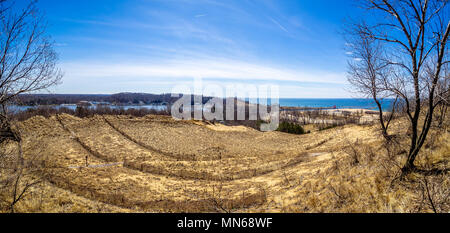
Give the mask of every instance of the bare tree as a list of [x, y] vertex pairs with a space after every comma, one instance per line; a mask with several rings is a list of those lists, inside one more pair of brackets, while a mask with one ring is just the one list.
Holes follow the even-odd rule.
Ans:
[[[446, 122], [447, 117], [448, 107], [450, 104], [450, 76], [448, 66], [444, 66], [443, 69], [443, 76], [444, 78], [439, 80], [436, 86], [436, 98], [438, 99], [437, 104], [438, 102], [437, 109], [437, 126], [438, 128], [442, 128]], [[430, 76], [432, 75], [432, 72], [429, 72]]]
[[62, 77], [62, 74], [56, 66], [58, 57], [53, 48], [53, 44], [46, 32], [46, 25], [42, 16], [37, 9], [35, 1], [31, 1], [25, 9], [17, 10], [14, 2], [6, 1], [0, 1], [0, 108], [0, 118], [4, 125], [7, 120], [7, 105], [16, 97], [21, 94], [43, 90], [48, 88], [58, 83]]
[[[389, 125], [395, 113], [398, 96], [387, 91], [382, 88], [384, 81], [389, 74], [389, 68], [384, 61], [382, 44], [378, 41], [363, 34], [359, 33], [360, 31], [356, 29], [347, 30], [346, 37], [347, 43], [349, 50], [350, 61], [348, 63], [348, 80], [352, 86], [356, 88], [355, 91], [369, 98], [372, 98], [376, 104], [378, 109], [379, 120], [383, 136], [388, 140], [392, 137], [388, 133]], [[382, 103], [385, 99], [395, 96], [395, 100], [392, 104], [392, 108], [390, 113], [386, 115], [383, 111]]]
[[358, 34], [382, 44], [384, 62], [389, 68], [390, 75], [383, 79], [383, 85], [379, 85], [380, 89], [398, 96], [405, 105], [405, 111], [410, 123], [410, 147], [405, 165], [402, 170], [405, 175], [415, 169], [414, 162], [427, 137], [432, 122], [435, 109], [444, 99], [437, 96], [437, 88], [440, 80], [448, 78], [447, 74], [441, 71], [449, 64], [447, 43], [450, 31], [449, 12], [448, 0], [364, 0], [361, 5], [370, 13], [371, 17], [365, 22], [353, 24], [354, 34]]
[[[12, 124], [8, 116], [7, 106], [20, 94], [44, 90], [58, 83], [62, 77], [60, 70], [56, 67], [57, 55], [53, 48], [53, 44], [46, 32], [46, 26], [42, 16], [36, 8], [36, 1], [32, 1], [23, 9], [18, 9], [14, 2], [5, 0], [0, 0], [0, 146], [0, 196], [11, 196], [6, 201], [11, 212], [14, 212], [14, 206], [23, 198], [30, 187], [40, 182], [40, 178], [27, 174], [35, 168], [31, 160], [25, 162], [21, 137], [18, 130], [13, 130]], [[11, 151], [4, 150], [11, 147], [17, 148]], [[2, 197], [0, 201], [5, 202]]]

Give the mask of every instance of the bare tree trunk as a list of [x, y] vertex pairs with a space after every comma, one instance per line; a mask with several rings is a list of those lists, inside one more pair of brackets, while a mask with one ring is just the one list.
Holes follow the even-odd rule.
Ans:
[[388, 140], [390, 139], [389, 134], [388, 134], [386, 125], [384, 121], [384, 117], [381, 103], [375, 98], [375, 102], [378, 108], [379, 118], [380, 125], [382, 130], [382, 134], [385, 139]]
[[[349, 33], [357, 36], [362, 43], [356, 44], [366, 46], [363, 50], [358, 46], [351, 51], [359, 55], [357, 62], [351, 67], [354, 78], [352, 84], [357, 87], [376, 96], [379, 91], [386, 92], [401, 98], [406, 105], [406, 111], [411, 129], [409, 150], [407, 158], [402, 170], [404, 175], [416, 169], [414, 163], [427, 137], [432, 124], [434, 111], [436, 106], [436, 88], [440, 80], [448, 78], [442, 77], [441, 70], [446, 69], [449, 64], [447, 42], [450, 30], [449, 9], [448, 1], [432, 0], [419, 1], [367, 0], [362, 5], [365, 9], [378, 13], [380, 17], [373, 16], [375, 20], [368, 23], [363, 20], [352, 25]], [[380, 117], [380, 123], [384, 136], [387, 135], [386, 126]], [[380, 47], [370, 47], [371, 43], [375, 45], [380, 44]], [[377, 57], [384, 61], [379, 62]], [[383, 62], [385, 65], [376, 65]], [[377, 103], [379, 110], [381, 104]], [[424, 115], [424, 121], [420, 117]], [[388, 72], [381, 72], [388, 69]]]

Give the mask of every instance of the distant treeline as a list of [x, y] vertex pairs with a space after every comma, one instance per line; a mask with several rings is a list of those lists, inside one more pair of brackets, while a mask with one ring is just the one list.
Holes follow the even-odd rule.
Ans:
[[107, 106], [99, 106], [94, 108], [78, 107], [74, 110], [69, 108], [64, 107], [58, 108], [54, 108], [47, 106], [38, 106], [40, 107], [27, 109], [28, 110], [13, 113], [10, 117], [13, 119], [20, 121], [26, 120], [32, 117], [36, 116], [40, 116], [49, 117], [53, 115], [60, 114], [67, 114], [75, 116], [82, 118], [89, 117], [96, 115], [125, 115], [138, 117], [142, 117], [150, 114], [155, 115], [170, 115], [170, 109], [164, 110], [150, 109], [142, 108], [138, 109], [132, 108], [127, 109], [121, 108], [111, 108]]
[[[12, 112], [10, 116], [13, 119], [20, 121], [26, 120], [35, 116], [40, 116], [49, 117], [58, 114], [70, 114], [82, 118], [87, 117], [91, 117], [95, 115], [125, 115], [138, 117], [142, 117], [150, 114], [157, 115], [171, 115], [171, 104], [167, 104], [167, 108], [163, 109], [132, 108], [112, 108], [109, 106], [103, 106], [101, 105], [93, 107], [87, 107], [79, 106], [75, 109], [64, 107], [55, 108], [46, 104], [42, 104], [35, 108], [30, 108], [24, 111], [20, 111]], [[257, 114], [257, 120], [250, 120], [249, 103], [240, 101], [234, 98], [234, 119], [237, 119], [237, 110], [238, 102], [245, 105], [244, 120], [232, 120], [226, 119], [219, 121], [230, 126], [242, 125], [254, 128], [259, 130], [262, 123], [267, 123]], [[92, 99], [92, 101], [102, 102], [106, 100], [98, 98], [100, 99]], [[191, 110], [191, 117], [194, 118], [194, 108], [192, 105]], [[223, 116], [226, 117], [226, 108], [223, 108]], [[205, 98], [202, 100], [206, 103], [209, 98]], [[225, 99], [223, 104], [226, 104]], [[268, 109], [270, 112], [270, 105]]]
[[[175, 102], [178, 98], [176, 97], [172, 97], [172, 94], [158, 94], [136, 93], [120, 93], [111, 95], [103, 94], [33, 94], [19, 95], [15, 102], [16, 105], [28, 106], [47, 105], [73, 104], [77, 104], [81, 101], [100, 102], [105, 102], [113, 104], [122, 105], [152, 104], [161, 104], [166, 103], [171, 104]], [[205, 96], [203, 100], [205, 104], [210, 98]]]

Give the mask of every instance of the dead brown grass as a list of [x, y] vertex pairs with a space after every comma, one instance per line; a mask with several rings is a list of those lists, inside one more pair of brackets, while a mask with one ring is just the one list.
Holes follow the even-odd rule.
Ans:
[[[148, 116], [140, 118], [123, 116], [97, 116], [82, 119], [68, 115], [45, 117], [35, 117], [23, 122], [18, 122], [18, 127], [23, 131], [25, 156], [29, 157], [39, 151], [39, 163], [43, 165], [39, 173], [29, 174], [45, 178], [43, 183], [31, 189], [28, 195], [16, 206], [19, 212], [434, 212], [449, 212], [449, 177], [446, 172], [439, 175], [413, 174], [402, 180], [398, 179], [399, 169], [405, 156], [404, 139], [400, 134], [405, 127], [401, 119], [393, 123], [393, 133], [398, 135], [394, 144], [385, 144], [376, 126], [364, 126], [348, 125], [305, 135], [293, 135], [277, 132], [265, 133], [243, 127], [231, 127], [188, 121], [176, 121], [164, 116]], [[417, 164], [424, 169], [448, 169], [450, 154], [449, 130], [435, 128]]]

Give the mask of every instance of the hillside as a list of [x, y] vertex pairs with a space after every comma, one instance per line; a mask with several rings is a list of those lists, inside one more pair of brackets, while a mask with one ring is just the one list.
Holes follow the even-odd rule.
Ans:
[[[192, 121], [176, 121], [169, 117], [151, 115], [141, 118], [122, 116], [98, 116], [83, 119], [64, 114], [47, 118], [37, 116], [18, 124], [23, 137], [23, 143], [26, 160], [40, 168], [27, 172], [26, 179], [44, 177], [43, 182], [32, 188], [30, 193], [16, 207], [19, 212], [431, 212], [432, 208], [423, 197], [422, 179], [426, 179], [433, 188], [436, 206], [442, 211], [449, 211], [448, 197], [450, 180], [447, 174], [428, 176], [412, 174], [404, 181], [398, 180], [396, 164], [402, 161], [404, 152], [400, 146], [391, 147], [384, 144], [376, 126], [347, 125], [303, 135], [294, 135], [277, 132], [261, 132], [242, 126], [231, 126]], [[450, 159], [449, 131], [445, 130], [428, 144], [418, 163], [446, 168]], [[405, 127], [403, 121], [396, 121], [393, 127], [399, 132]], [[6, 149], [15, 150], [11, 142]]]
[[[118, 105], [137, 104], [153, 104], [172, 103], [179, 99], [176, 97], [172, 97], [172, 94], [160, 94], [138, 93], [117, 93], [115, 94], [23, 94], [18, 96], [15, 101], [17, 105], [31, 106], [44, 105], [74, 104], [80, 103], [80, 101], [113, 103]], [[212, 97], [203, 97], [203, 102], [207, 102]]]

